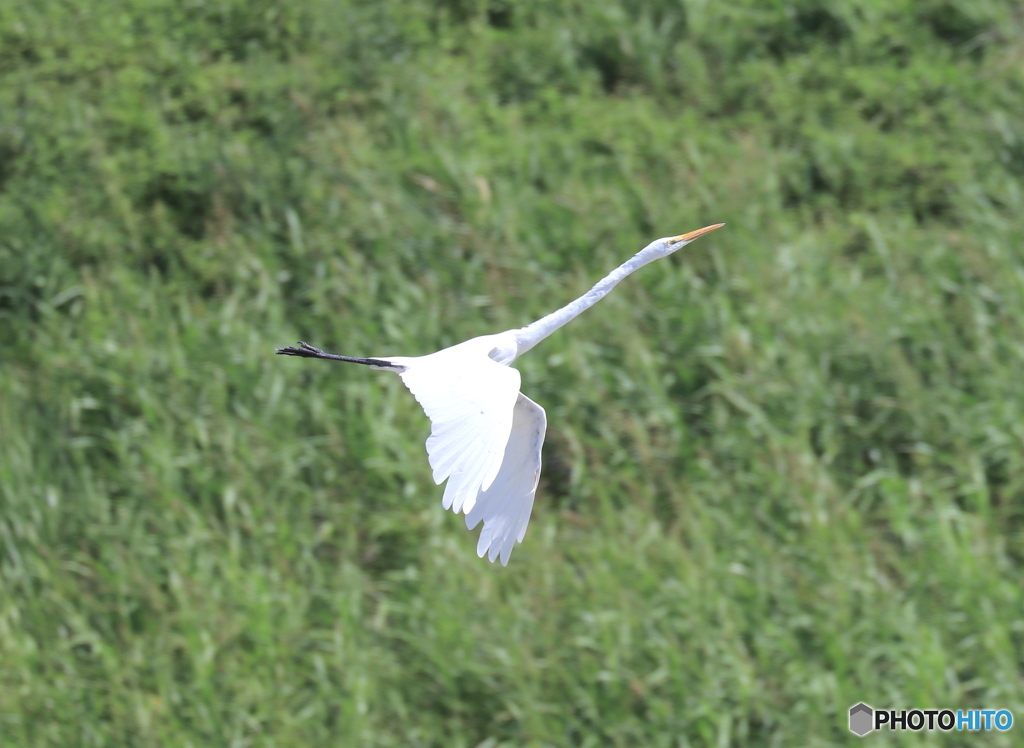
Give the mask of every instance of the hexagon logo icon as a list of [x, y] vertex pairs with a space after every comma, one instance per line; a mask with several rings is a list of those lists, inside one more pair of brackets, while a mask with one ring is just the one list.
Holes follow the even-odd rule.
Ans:
[[851, 707], [849, 711], [849, 730], [858, 736], [862, 737], [869, 733], [873, 730], [873, 708], [862, 702]]

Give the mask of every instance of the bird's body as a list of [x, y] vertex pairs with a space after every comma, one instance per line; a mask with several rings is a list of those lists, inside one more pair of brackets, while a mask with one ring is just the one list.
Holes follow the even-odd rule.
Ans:
[[506, 565], [514, 544], [523, 540], [532, 509], [541, 467], [541, 450], [546, 430], [546, 411], [520, 392], [520, 374], [511, 365], [515, 359], [604, 297], [618, 282], [642, 266], [667, 255], [724, 224], [717, 224], [680, 236], [657, 239], [595, 285], [587, 294], [526, 327], [496, 334], [480, 336], [425, 356], [358, 358], [326, 353], [305, 343], [277, 350], [278, 354], [357, 363], [398, 373], [425, 411], [433, 427], [425, 445], [436, 484], [448, 480], [443, 499], [443, 508], [465, 513], [469, 529], [484, 522], [476, 552]]

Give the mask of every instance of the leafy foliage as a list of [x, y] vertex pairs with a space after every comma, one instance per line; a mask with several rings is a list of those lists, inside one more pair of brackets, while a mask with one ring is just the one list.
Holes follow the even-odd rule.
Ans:
[[[82, 5], [45, 1], [0, 6], [0, 739], [4, 746], [127, 745], [844, 745], [846, 708], [861, 699], [880, 707], [1006, 707], [1024, 714], [1021, 571], [1024, 560], [1024, 226], [1024, 28], [1019, 4], [979, 0], [900, 2], [625, 0], [192, 1], [136, 0]], [[610, 297], [521, 361], [525, 391], [549, 411], [545, 466], [531, 529], [506, 570], [477, 560], [461, 519], [442, 513], [422, 449], [427, 422], [396, 378], [273, 357], [272, 349], [300, 338], [349, 355], [414, 355], [530, 321], [574, 297], [649, 239], [721, 221], [727, 228], [631, 278]], [[887, 745], [928, 739], [897, 733], [872, 737]], [[1011, 745], [1010, 733], [986, 735], [993, 746]]]

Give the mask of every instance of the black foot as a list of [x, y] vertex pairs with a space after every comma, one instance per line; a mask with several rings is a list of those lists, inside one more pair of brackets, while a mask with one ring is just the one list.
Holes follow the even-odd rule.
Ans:
[[298, 347], [291, 346], [276, 349], [277, 355], [285, 355], [314, 358], [325, 358], [328, 354], [321, 350], [302, 341], [298, 341]]

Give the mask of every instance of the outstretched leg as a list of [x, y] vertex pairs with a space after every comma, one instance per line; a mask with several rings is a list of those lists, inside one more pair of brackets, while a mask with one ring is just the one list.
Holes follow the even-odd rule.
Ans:
[[300, 340], [297, 347], [290, 346], [276, 349], [277, 355], [284, 355], [331, 360], [347, 362], [394, 369], [402, 367], [382, 359], [349, 357], [335, 354], [327, 353], [322, 350]]

